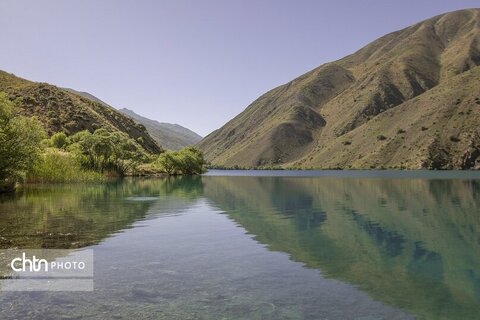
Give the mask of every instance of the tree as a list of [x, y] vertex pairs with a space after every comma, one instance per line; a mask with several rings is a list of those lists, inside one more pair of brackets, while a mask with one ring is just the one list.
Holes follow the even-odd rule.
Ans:
[[140, 163], [144, 162], [147, 158], [145, 153], [140, 145], [136, 141], [132, 139], [126, 134], [122, 132], [117, 132], [110, 133], [110, 138], [113, 143], [113, 147], [110, 162], [112, 169], [121, 175], [124, 175], [128, 172], [134, 172]]
[[23, 180], [27, 171], [32, 167], [39, 156], [41, 151], [40, 141], [46, 136], [41, 124], [36, 118], [29, 118], [15, 115], [14, 111], [15, 107], [14, 103], [9, 100], [6, 94], [0, 92], [0, 192], [5, 191], [13, 191], [16, 183]]
[[103, 173], [104, 171], [115, 172], [122, 177], [129, 172], [134, 172], [139, 164], [143, 162], [146, 158], [146, 154], [140, 145], [126, 134], [122, 132], [110, 132], [105, 129], [97, 129], [93, 134], [87, 131], [83, 131], [76, 134], [69, 138], [71, 144], [67, 149], [76, 154], [85, 169], [92, 169]]
[[192, 147], [188, 147], [182, 149], [178, 151], [167, 151], [159, 155], [157, 161], [157, 165], [165, 171], [168, 175], [177, 174], [192, 175], [196, 174], [200, 174], [204, 172], [205, 161], [202, 152]]
[[168, 174], [171, 175], [176, 173], [179, 168], [180, 164], [180, 161], [177, 156], [176, 152], [168, 151], [165, 152], [161, 154], [160, 154], [157, 160], [157, 164]]
[[183, 174], [192, 175], [196, 174], [200, 174], [204, 172], [204, 167], [205, 163], [202, 152], [192, 147], [187, 147], [182, 149], [178, 153], [180, 160], [181, 166], [180, 170], [181, 170]]
[[67, 135], [63, 132], [58, 132], [54, 134], [53, 134], [51, 138], [50, 139], [52, 143], [52, 146], [56, 148], [61, 149], [65, 148], [67, 144]]

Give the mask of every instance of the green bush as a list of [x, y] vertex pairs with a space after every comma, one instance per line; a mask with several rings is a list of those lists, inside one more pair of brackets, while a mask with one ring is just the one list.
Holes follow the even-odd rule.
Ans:
[[27, 171], [31, 168], [40, 155], [42, 148], [40, 142], [46, 136], [41, 124], [36, 118], [29, 118], [15, 115], [15, 106], [13, 102], [9, 100], [6, 94], [0, 92], [0, 192], [7, 191], [13, 191], [16, 183], [23, 180]]
[[182, 149], [178, 151], [167, 151], [159, 155], [156, 164], [166, 173], [170, 175], [178, 174], [191, 175], [200, 174], [205, 172], [205, 167], [206, 163], [201, 152], [193, 147], [188, 147]]
[[75, 154], [84, 168], [97, 171], [102, 173], [107, 172], [113, 172], [121, 176], [131, 173], [135, 173], [139, 164], [144, 163], [149, 158], [140, 145], [126, 134], [121, 132], [110, 132], [105, 129], [97, 129], [93, 134], [87, 131], [81, 131], [69, 138], [71, 144], [68, 146], [67, 150]]
[[60, 132], [53, 134], [51, 138], [50, 137], [51, 143], [51, 145], [56, 148], [61, 149], [65, 148], [67, 145], [67, 135], [63, 132]]
[[81, 182], [99, 182], [104, 180], [104, 177], [99, 173], [82, 169], [80, 164], [73, 154], [56, 149], [49, 148], [42, 154], [40, 158], [35, 164], [32, 169], [28, 172], [27, 179], [28, 182], [49, 183]]

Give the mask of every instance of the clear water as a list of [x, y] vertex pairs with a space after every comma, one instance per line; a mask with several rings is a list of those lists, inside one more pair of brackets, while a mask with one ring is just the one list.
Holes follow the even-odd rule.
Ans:
[[95, 292], [0, 292], [0, 319], [11, 319], [281, 319], [480, 319], [480, 174], [475, 172], [311, 171], [214, 171], [202, 177], [135, 179], [101, 185], [30, 186], [15, 196], [0, 198], [0, 248], [93, 248], [95, 253]]

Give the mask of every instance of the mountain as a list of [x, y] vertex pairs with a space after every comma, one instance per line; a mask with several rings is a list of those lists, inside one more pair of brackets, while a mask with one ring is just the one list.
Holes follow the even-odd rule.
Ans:
[[[174, 150], [178, 150], [184, 147], [198, 143], [202, 138], [201, 136], [190, 130], [177, 124], [173, 124], [160, 122], [146, 118], [137, 114], [133, 111], [126, 108], [118, 109], [118, 111], [130, 118], [132, 118], [135, 122], [144, 126], [149, 134], [158, 144], [167, 149]], [[66, 90], [111, 108], [111, 106], [98, 98], [87, 92], [83, 92], [68, 88], [63, 88]]]
[[99, 128], [105, 128], [109, 130], [115, 130], [124, 132], [134, 139], [146, 150], [152, 153], [159, 153], [162, 149], [148, 133], [143, 125], [139, 124], [106, 104], [82, 96], [74, 92], [45, 83], [31, 82], [0, 70], [0, 91], [7, 93], [11, 100], [21, 99], [18, 112], [26, 116], [36, 116], [43, 123], [46, 130], [49, 134], [62, 131], [70, 135], [83, 130], [93, 131]]
[[356, 168], [461, 169], [480, 168], [480, 9], [467, 9], [440, 15], [380, 38], [355, 53], [337, 61], [325, 64], [297, 78], [262, 95], [237, 116], [222, 127], [205, 137], [198, 145], [210, 162], [215, 165], [255, 167], [264, 166], [275, 166], [309, 168]]
[[202, 138], [201, 136], [190, 130], [177, 124], [173, 124], [160, 122], [146, 118], [137, 114], [131, 110], [124, 108], [119, 110], [120, 112], [136, 121], [138, 123], [144, 125], [151, 137], [166, 149], [177, 150], [182, 148], [199, 142]]
[[102, 100], [87, 92], [79, 91], [69, 88], [61, 88], [63, 89], [74, 94], [78, 95], [93, 101], [103, 105], [107, 107], [113, 108], [113, 107], [103, 101]]

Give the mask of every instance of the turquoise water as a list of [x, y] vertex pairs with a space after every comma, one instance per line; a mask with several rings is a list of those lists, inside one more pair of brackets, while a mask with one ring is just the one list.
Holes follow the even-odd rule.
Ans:
[[29, 186], [15, 196], [0, 198], [0, 248], [52, 248], [93, 249], [95, 254], [94, 292], [0, 292], [0, 319], [40, 318], [95, 319], [450, 319], [480, 319], [480, 174], [475, 172], [317, 171], [213, 171], [202, 177], [132, 179], [100, 185]]

